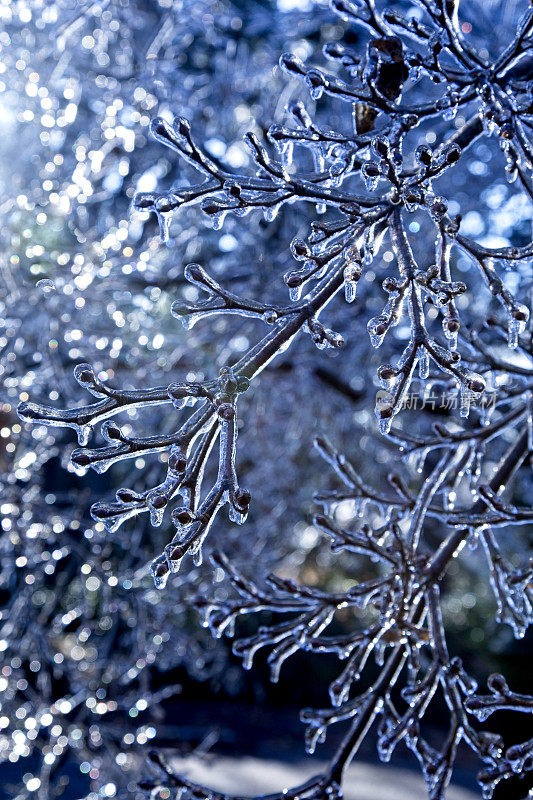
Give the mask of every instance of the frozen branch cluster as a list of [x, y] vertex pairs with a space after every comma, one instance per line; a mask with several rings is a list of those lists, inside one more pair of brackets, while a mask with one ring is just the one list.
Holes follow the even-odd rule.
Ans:
[[[499, 734], [478, 726], [499, 710], [532, 712], [533, 698], [515, 693], [500, 675], [491, 675], [485, 695], [448, 646], [442, 604], [451, 564], [483, 553], [499, 619], [521, 639], [533, 617], [533, 572], [522, 530], [533, 520], [532, 507], [510, 493], [529, 465], [533, 443], [533, 357], [529, 309], [533, 284], [531, 225], [522, 237], [475, 236], [462, 220], [455, 185], [480, 141], [530, 216], [533, 197], [533, 83], [531, 78], [533, 12], [524, 2], [507, 41], [495, 53], [455, 3], [443, 0], [376, 6], [372, 0], [332, 0], [331, 11], [348, 27], [334, 27], [340, 38], [322, 48], [329, 68], [314, 66], [289, 53], [278, 62], [293, 90], [283, 117], [260, 136], [259, 130], [245, 134], [251, 169], [236, 167], [201, 143], [198, 130], [183, 117], [158, 116], [150, 122], [151, 135], [170, 157], [184, 162], [185, 178], [164, 191], [138, 191], [132, 205], [145, 221], [155, 214], [163, 242], [171, 244], [183, 216], [202, 213], [216, 231], [229, 224], [243, 236], [259, 215], [269, 224], [313, 217], [306, 235], [301, 229], [289, 245], [293, 262], [283, 275], [285, 298], [269, 281], [259, 300], [237, 291], [207, 262], [185, 266], [183, 296], [175, 299], [170, 312], [188, 330], [208, 317], [231, 315], [263, 329], [243, 355], [228, 358], [206, 378], [177, 373], [149, 386], [114, 388], [91, 363], [78, 363], [73, 373], [78, 384], [95, 399], [85, 405], [60, 409], [29, 400], [18, 406], [21, 419], [32, 424], [74, 429], [80, 446], [70, 457], [75, 470], [103, 472], [119, 462], [159, 455], [166, 473], [143, 485], [117, 489], [115, 501], [94, 503], [90, 514], [113, 537], [124, 523], [145, 514], [153, 527], [171, 524], [171, 536], [150, 566], [155, 585], [172, 605], [174, 584], [169, 579], [190, 555], [198, 568], [218, 511], [226, 506], [230, 521], [243, 525], [254, 496], [262, 490], [240, 479], [239, 429], [252, 415], [255, 385], [275, 380], [274, 363], [290, 349], [301, 354], [300, 332], [328, 356], [356, 339], [358, 357], [345, 367], [373, 381], [366, 368], [374, 348], [386, 354], [375, 375], [377, 425], [388, 446], [415, 464], [418, 477], [394, 470], [384, 484], [369, 485], [354, 461], [320, 436], [316, 446], [343, 486], [315, 495], [322, 511], [313, 521], [341, 558], [353, 558], [362, 572], [335, 592], [286, 577], [251, 580], [229, 552], [211, 551], [211, 562], [225, 580], [195, 601], [214, 637], [238, 635], [233, 648], [249, 669], [256, 653], [266, 647], [274, 681], [285, 661], [299, 651], [333, 654], [340, 662], [327, 707], [302, 711], [310, 753], [335, 723], [345, 724], [345, 737], [325, 773], [269, 799], [318, 800], [341, 798], [343, 773], [372, 727], [377, 728], [379, 758], [387, 762], [401, 742], [418, 758], [431, 800], [444, 798], [461, 742], [482, 762], [478, 779], [484, 798], [491, 798], [499, 781], [533, 770], [533, 740], [507, 745]], [[156, 798], [162, 790], [184, 800], [221, 800], [222, 795], [179, 776], [155, 753], [153, 760], [160, 774], [141, 785]], [[445, 741], [433, 743], [424, 731], [426, 713], [442, 700], [450, 713]], [[170, 432], [135, 430], [136, 421], [162, 406]], [[237, 634], [241, 619], [258, 619], [256, 633], [244, 639]], [[435, 421], [436, 390], [448, 399], [443, 420]], [[515, 532], [523, 552], [508, 551], [507, 531]], [[100, 430], [104, 443], [88, 448], [94, 429]], [[423, 414], [411, 415], [413, 396], [423, 403]], [[353, 47], [344, 42], [342, 30], [350, 30]]]

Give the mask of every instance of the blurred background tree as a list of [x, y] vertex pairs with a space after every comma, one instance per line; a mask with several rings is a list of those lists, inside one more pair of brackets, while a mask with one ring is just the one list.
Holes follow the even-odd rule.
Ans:
[[[73, 439], [60, 428], [21, 425], [15, 405], [28, 399], [65, 408], [85, 403], [84, 392], [70, 377], [74, 365], [89, 361], [100, 381], [133, 390], [143, 385], [166, 386], [180, 376], [198, 382], [246, 352], [258, 334], [254, 320], [225, 316], [185, 331], [169, 313], [172, 301], [197, 299], [184, 277], [184, 265], [198, 261], [229, 290], [270, 304], [287, 302], [280, 275], [295, 267], [287, 242], [306, 233], [315, 210], [286, 205], [274, 221], [228, 216], [222, 229], [214, 231], [198, 209], [186, 208], [170, 223], [166, 243], [153, 216], [130, 210], [133, 196], [194, 182], [194, 171], [149, 139], [148, 126], [156, 116], [171, 122], [175, 114], [188, 118], [209, 155], [231, 170], [246, 174], [254, 165], [242, 137], [249, 129], [264, 141], [271, 124], [285, 122], [287, 105], [303, 99], [319, 125], [335, 130], [346, 126], [346, 109], [339, 103], [312, 102], [300, 81], [286, 78], [276, 65], [280, 54], [289, 50], [304, 61], [322, 59], [321, 47], [332, 39], [357, 48], [364, 39], [362, 32], [332, 15], [324, 2], [296, 2], [37, 2], [2, 3], [0, 201], [5, 221], [2, 248], [2, 530], [2, 628], [3, 666], [0, 750], [12, 769], [13, 797], [131, 796], [142, 773], [143, 745], [164, 741], [169, 715], [190, 697], [210, 698], [213, 690], [245, 701], [266, 695], [279, 706], [319, 703], [317, 686], [329, 683], [328, 668], [318, 664], [303, 684], [300, 669], [292, 667], [282, 689], [269, 689], [266, 678], [244, 678], [224, 643], [201, 631], [187, 600], [207, 593], [212, 583], [212, 566], [186, 566], [173, 578], [171, 594], [154, 590], [148, 563], [169, 541], [168, 525], [153, 529], [142, 515], [110, 535], [87, 514], [91, 501], [110, 498], [121, 484], [140, 492], [157, 483], [164, 459], [118, 462], [104, 475], [78, 475], [68, 458]], [[240, 434], [239, 476], [256, 490], [245, 532], [217, 518], [213, 528], [213, 547], [221, 543], [237, 564], [260, 564], [262, 570], [337, 590], [365, 577], [347, 553], [334, 558], [312, 523], [312, 486], [325, 490], [338, 486], [311, 448], [313, 436], [323, 434], [349, 451], [364, 479], [378, 486], [389, 470], [395, 447], [379, 435], [373, 412], [378, 358], [357, 334], [348, 337], [343, 351], [316, 352], [309, 337], [294, 344], [272, 367], [276, 379], [262, 381], [248, 400], [246, 422]], [[461, 231], [490, 247], [521, 246], [530, 242], [530, 205], [505, 178], [495, 138], [473, 144], [466, 169], [449, 172], [438, 189], [453, 199], [448, 213], [463, 215]], [[447, 609], [452, 641], [480, 680], [495, 669], [510, 672], [532, 645], [516, 645], [507, 629], [494, 634], [493, 599], [473, 553], [467, 572], [450, 569]], [[482, 5], [465, 3], [464, 18], [477, 42], [490, 41], [495, 53], [505, 44], [522, 10], [521, 3]], [[335, 330], [355, 331], [382, 310], [373, 265], [359, 286], [357, 306], [337, 306], [329, 315]], [[162, 407], [131, 411], [127, 427], [141, 433], [171, 429], [174, 410]], [[474, 291], [467, 296], [472, 315], [481, 319], [492, 311], [495, 301]], [[433, 240], [419, 225], [416, 256], [432, 259]], [[410, 432], [426, 434], [429, 421], [410, 413]], [[516, 491], [518, 505], [531, 489], [531, 477], [521, 475]], [[419, 129], [429, 146], [437, 139], [431, 120]], [[384, 357], [391, 359], [404, 333], [400, 326]], [[350, 503], [337, 509], [337, 518], [346, 522], [354, 513]], [[380, 256], [387, 264], [393, 256], [388, 248]]]

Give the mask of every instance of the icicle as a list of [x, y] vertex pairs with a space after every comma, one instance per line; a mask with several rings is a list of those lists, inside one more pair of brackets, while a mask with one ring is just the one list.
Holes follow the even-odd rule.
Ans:
[[443, 491], [443, 503], [445, 511], [452, 511], [455, 506], [456, 496], [457, 498], [456, 492], [453, 488], [447, 487]]
[[379, 430], [382, 435], [386, 435], [389, 434], [392, 426], [392, 417], [381, 417], [378, 421]]
[[394, 737], [389, 734], [379, 737], [377, 744], [377, 750], [379, 759], [384, 763], [388, 763], [391, 759], [395, 744]]
[[425, 465], [425, 461], [429, 452], [429, 448], [421, 448], [418, 452], [413, 454], [415, 461], [415, 470], [418, 474], [422, 474]]
[[[149, 500], [150, 521], [151, 525], [155, 527], [159, 527], [162, 523], [167, 502], [166, 498], [162, 495], [157, 495], [152, 499], [151, 497]], [[158, 500], [165, 502], [157, 508], [157, 504]]]
[[506, 179], [508, 183], [515, 183], [518, 175], [517, 164], [513, 161], [508, 160], [505, 167], [505, 173]]
[[298, 651], [298, 644], [283, 643], [272, 651], [267, 660], [270, 666], [271, 678], [272, 683], [277, 683], [279, 679], [281, 668], [285, 660]]
[[366, 229], [364, 236], [364, 254], [363, 258], [365, 265], [369, 266], [373, 261], [375, 250], [378, 250], [381, 243], [381, 236], [378, 241], [375, 238], [375, 231], [374, 226]]
[[426, 349], [421, 346], [418, 351], [418, 356], [419, 376], [421, 380], [427, 379], [429, 372], [429, 355]]
[[158, 590], [164, 589], [168, 580], [169, 572], [164, 562], [164, 559], [160, 556], [153, 561], [150, 568], [150, 571], [155, 585]]
[[480, 417], [481, 415], [481, 424], [485, 427], [489, 425], [491, 420], [491, 417], [495, 407], [494, 403], [483, 402], [481, 408]]
[[271, 222], [275, 220], [279, 212], [280, 204], [276, 204], [274, 205], [268, 206], [263, 209], [263, 214], [264, 218], [267, 222]]
[[518, 345], [519, 323], [515, 319], [511, 317], [508, 323], [508, 346], [512, 349], [516, 349]]
[[164, 212], [156, 211], [156, 215], [158, 222], [160, 230], [160, 237], [162, 242], [166, 243], [170, 241], [170, 227], [172, 220], [172, 212]]
[[529, 453], [533, 452], [533, 394], [530, 390], [526, 395], [527, 413], [527, 419], [528, 443], [528, 451]]
[[293, 155], [294, 143], [290, 140], [273, 138], [274, 144], [281, 157], [281, 161], [282, 165], [286, 168], [290, 168], [292, 164], [293, 159]]
[[42, 279], [36, 282], [36, 287], [40, 289], [45, 293], [49, 293], [56, 290], [56, 287], [53, 281], [49, 279]]
[[323, 152], [321, 146], [314, 146], [312, 149], [314, 169], [315, 173], [323, 173], [325, 170], [325, 160]]
[[487, 136], [490, 137], [497, 130], [497, 126], [492, 115], [490, 108], [485, 104], [483, 104], [480, 111], [483, 128]]
[[445, 120], [450, 121], [454, 120], [457, 115], [458, 109], [458, 99], [455, 93], [449, 97], [450, 105], [446, 108], [444, 110], [442, 115]]
[[460, 388], [460, 416], [465, 418], [468, 417], [470, 411], [471, 395], [470, 390], [465, 384], [461, 383]]
[[366, 162], [363, 166], [361, 172], [365, 186], [368, 191], [374, 191], [377, 187], [380, 177], [380, 171], [376, 164], [372, 162]]
[[520, 305], [514, 307], [509, 317], [508, 328], [508, 346], [512, 349], [516, 349], [518, 345], [518, 337], [524, 332], [529, 315], [529, 310], [524, 306]]
[[443, 326], [444, 331], [444, 335], [445, 335], [448, 341], [448, 347], [451, 352], [455, 352], [457, 350], [457, 346], [458, 336], [457, 331], [452, 331], [448, 330], [447, 326]]
[[472, 551], [476, 551], [479, 541], [479, 533], [477, 529], [471, 528], [468, 535], [467, 542], [468, 548]]
[[339, 158], [332, 162], [329, 169], [329, 173], [331, 177], [331, 182], [332, 186], [336, 187], [340, 187], [342, 183], [343, 176], [345, 168], [345, 162], [340, 158]]
[[380, 315], [369, 320], [367, 324], [367, 328], [370, 338], [372, 346], [375, 348], [379, 347], [382, 343], [387, 330], [387, 319], [384, 315]]
[[230, 505], [228, 514], [231, 521], [237, 524], [241, 525], [246, 521], [248, 514], [248, 510], [246, 513], [242, 513], [236, 509], [233, 505]]
[[345, 292], [345, 296], [346, 302], [351, 303], [355, 300], [356, 296], [356, 292], [357, 284], [350, 280], [345, 280], [344, 286]]
[[344, 282], [345, 298], [348, 303], [355, 301], [357, 287], [357, 283], [361, 275], [360, 265], [348, 263], [344, 269], [343, 274]]
[[324, 727], [313, 727], [309, 726], [306, 730], [305, 735], [305, 746], [306, 752], [310, 755], [314, 754], [317, 743], [323, 743], [325, 740], [326, 731]]
[[289, 297], [292, 302], [296, 302], [300, 300], [302, 293], [302, 284], [295, 286], [289, 286]]

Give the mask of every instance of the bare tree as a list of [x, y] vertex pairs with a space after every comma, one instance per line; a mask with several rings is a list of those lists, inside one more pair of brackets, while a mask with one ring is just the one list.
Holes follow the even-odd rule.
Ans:
[[[136, 194], [135, 209], [156, 214], [165, 241], [186, 208], [198, 202], [217, 230], [228, 217], [262, 214], [268, 223], [296, 204], [317, 209], [307, 238], [294, 238], [289, 248], [299, 265], [283, 274], [290, 300], [255, 300], [233, 292], [206, 267], [190, 263], [183, 274], [192, 287], [171, 311], [188, 328], [209, 315], [232, 314], [267, 325], [267, 334], [205, 381], [179, 376], [170, 384], [130, 389], [112, 388], [89, 363], [76, 366], [75, 379], [97, 399], [89, 405], [61, 410], [27, 401], [18, 408], [23, 421], [75, 429], [81, 447], [71, 455], [75, 468], [102, 471], [122, 460], [164, 453], [166, 476], [141, 490], [118, 489], [115, 502], [96, 502], [91, 513], [112, 535], [124, 521], [148, 512], [152, 526], [160, 526], [169, 512], [175, 534], [151, 565], [156, 586], [173, 597], [170, 577], [190, 554], [197, 566], [217, 511], [228, 505], [230, 521], [244, 524], [256, 487], [240, 484], [237, 439], [241, 409], [254, 407], [246, 398], [262, 372], [264, 382], [277, 380], [271, 365], [306, 333], [320, 350], [340, 348], [352, 336], [356, 361], [345, 366], [364, 373], [371, 348], [381, 348], [388, 357], [377, 369], [376, 423], [392, 450], [417, 459], [418, 485], [396, 469], [383, 485], [369, 486], [357, 465], [322, 437], [316, 446], [344, 486], [315, 496], [322, 509], [314, 524], [331, 539], [333, 550], [354, 554], [362, 571], [349, 588], [332, 591], [275, 576], [252, 581], [230, 553], [214, 552], [210, 558], [228, 582], [196, 601], [214, 635], [231, 634], [242, 616], [269, 614], [253, 636], [235, 641], [234, 648], [249, 669], [256, 651], [266, 646], [275, 681], [284, 661], [298, 651], [336, 654], [343, 665], [329, 689], [331, 705], [302, 713], [310, 753], [334, 723], [346, 723], [348, 732], [325, 773], [273, 798], [341, 798], [343, 774], [374, 722], [378, 727], [378, 755], [387, 762], [400, 741], [419, 759], [431, 800], [444, 797], [461, 741], [483, 762], [478, 780], [487, 799], [501, 780], [533, 768], [533, 740], [511, 745], [475, 724], [501, 709], [531, 712], [533, 698], [514, 693], [499, 674], [489, 678], [489, 695], [478, 694], [475, 682], [448, 649], [441, 601], [450, 564], [477, 547], [485, 556], [500, 621], [522, 638], [532, 617], [532, 572], [522, 528], [533, 520], [533, 512], [512, 488], [524, 473], [531, 452], [533, 368], [528, 306], [532, 285], [531, 198], [533, 99], [531, 73], [533, 11], [526, 9], [506, 43], [486, 39], [455, 2], [421, 0], [414, 7], [377, 9], [372, 1], [333, 0], [331, 9], [350, 26], [363, 27], [353, 48], [338, 40], [323, 47], [332, 71], [306, 65], [294, 54], [283, 55], [279, 64], [290, 80], [305, 84], [317, 106], [314, 121], [308, 103], [289, 102], [284, 123], [271, 126], [265, 139], [247, 133], [255, 174], [243, 174], [198, 142], [185, 118], [152, 120], [151, 135], [200, 175], [163, 191]], [[484, 141], [494, 186], [501, 171], [527, 211], [515, 213], [515, 223], [526, 221], [526, 236], [489, 229], [481, 241], [461, 219], [460, 178], [474, 180], [470, 153]], [[170, 433], [137, 434], [110, 419], [126, 411], [165, 405], [177, 418]], [[222, 799], [219, 794], [179, 776], [154, 755], [163, 776], [142, 784], [148, 790], [165, 787], [179, 797]], [[439, 695], [449, 708], [449, 732], [442, 743], [430, 743], [423, 734], [424, 717]], [[322, 320], [343, 298], [347, 304], [338, 312], [339, 334]], [[327, 630], [347, 608], [350, 623], [340, 636]], [[100, 422], [105, 445], [88, 450], [89, 435]], [[380, 670], [371, 682], [366, 666], [372, 656]], [[521, 545], [515, 554], [504, 531]], [[361, 335], [366, 323], [371, 347]]]

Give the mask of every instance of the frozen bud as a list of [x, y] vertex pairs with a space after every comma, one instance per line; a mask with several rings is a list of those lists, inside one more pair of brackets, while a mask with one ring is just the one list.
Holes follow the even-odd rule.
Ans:
[[386, 332], [389, 326], [389, 319], [384, 315], [380, 315], [373, 318], [367, 323], [367, 328], [372, 338], [373, 337], [382, 337]]
[[275, 323], [278, 319], [278, 313], [273, 309], [268, 309], [262, 314], [262, 318], [264, 322], [270, 325]]
[[420, 120], [418, 116], [414, 114], [404, 114], [401, 118], [401, 123], [403, 130], [407, 131], [417, 126]]
[[335, 59], [342, 58], [345, 52], [344, 46], [339, 42], [330, 42], [325, 44], [323, 48], [323, 52], [326, 57], [331, 59]]
[[359, 250], [357, 246], [352, 244], [346, 247], [343, 252], [343, 256], [347, 262], [360, 262], [360, 254]]
[[284, 281], [288, 288], [294, 288], [300, 286], [303, 282], [303, 278], [300, 271], [290, 271], [284, 275]]
[[432, 150], [429, 146], [425, 145], [420, 145], [415, 152], [415, 156], [416, 160], [420, 165], [425, 166], [430, 166], [432, 162], [433, 156]]
[[90, 465], [90, 459], [88, 454], [83, 451], [77, 451], [77, 450], [72, 453], [71, 457], [71, 461], [75, 466], [84, 468]]
[[182, 400], [189, 396], [190, 392], [190, 388], [186, 385], [180, 384], [172, 384], [168, 387], [167, 391], [169, 395], [172, 399], [178, 400]]
[[451, 333], [457, 333], [460, 327], [460, 323], [458, 319], [456, 318], [451, 318], [447, 320], [446, 319], [445, 324], [446, 330], [450, 332]]
[[165, 507], [168, 503], [168, 499], [165, 495], [157, 494], [149, 498], [149, 502], [151, 506], [155, 509], [161, 509]]
[[382, 381], [389, 383], [395, 379], [396, 372], [393, 366], [389, 364], [382, 364], [378, 369], [378, 378]]
[[295, 117], [299, 124], [306, 128], [310, 127], [312, 124], [312, 120], [307, 111], [305, 107], [301, 101], [297, 101], [288, 105], [288, 111]]
[[318, 69], [312, 69], [307, 71], [305, 78], [305, 80], [309, 87], [312, 98], [316, 100], [319, 99], [326, 84], [326, 80], [323, 74]]
[[154, 194], [148, 193], [142, 193], [135, 196], [134, 203], [136, 209], [141, 211], [149, 209], [153, 207], [155, 203], [156, 197]]
[[121, 431], [118, 425], [112, 421], [108, 421], [103, 423], [101, 427], [101, 431], [104, 437], [109, 440], [121, 440]]
[[501, 674], [496, 673], [490, 675], [487, 680], [487, 685], [491, 692], [498, 695], [507, 696], [510, 692], [508, 685], [504, 678]]
[[383, 18], [387, 23], [392, 24], [401, 24], [404, 20], [402, 16], [395, 11], [390, 9], [386, 9], [383, 13]]
[[497, 277], [493, 277], [490, 282], [490, 289], [493, 295], [496, 296], [500, 294], [503, 290], [503, 282]]
[[230, 197], [238, 199], [241, 197], [242, 187], [235, 181], [229, 180], [224, 183], [224, 190]]
[[292, 54], [283, 54], [280, 59], [279, 63], [281, 68], [291, 76], [298, 75], [305, 75], [305, 67], [301, 60], [296, 56]]
[[154, 576], [158, 579], [162, 579], [168, 572], [168, 568], [166, 564], [160, 563], [155, 567], [154, 572]]
[[103, 521], [108, 520], [116, 516], [117, 512], [116, 507], [110, 504], [102, 503], [96, 503], [91, 506], [90, 512], [92, 518], [99, 521]]
[[390, 144], [387, 138], [383, 136], [376, 136], [372, 141], [372, 147], [377, 156], [383, 159], [388, 159], [390, 155]]
[[503, 738], [498, 734], [484, 731], [480, 731], [477, 735], [480, 748], [480, 754], [482, 758], [498, 759], [501, 756], [504, 746]]
[[441, 219], [446, 213], [448, 208], [447, 203], [445, 199], [441, 197], [435, 197], [430, 203], [429, 207], [432, 218], [437, 221]]
[[182, 473], [185, 471], [187, 462], [186, 459], [185, 454], [178, 452], [171, 452], [168, 461], [168, 468], [173, 472], [178, 473]]
[[93, 386], [95, 382], [95, 377], [93, 369], [90, 364], [78, 364], [74, 369], [74, 378], [82, 387], [86, 387]]
[[192, 512], [188, 508], [184, 507], [180, 507], [175, 509], [172, 513], [172, 522], [179, 527], [184, 527], [188, 525], [192, 522], [194, 518]]
[[298, 238], [292, 240], [290, 247], [293, 257], [297, 260], [303, 260], [308, 258], [311, 256], [311, 252], [306, 242]]
[[136, 492], [132, 490], [125, 488], [121, 488], [117, 490], [115, 495], [118, 502], [125, 504], [136, 502], [143, 500], [142, 496]]
[[462, 216], [459, 214], [454, 217], [448, 220], [445, 225], [445, 230], [450, 236], [455, 237], [459, 230], [460, 225]]
[[268, 136], [273, 142], [277, 142], [281, 141], [285, 139], [287, 135], [285, 129], [280, 125], [272, 125], [268, 131]]
[[403, 198], [406, 205], [408, 211], [414, 211], [416, 206], [421, 204], [423, 201], [423, 194], [421, 190], [416, 187], [409, 187], [404, 191]]
[[345, 295], [346, 301], [350, 303], [355, 299], [358, 281], [359, 281], [362, 273], [361, 264], [347, 261], [343, 272]]
[[372, 178], [379, 177], [381, 173], [378, 167], [375, 163], [371, 162], [367, 162], [362, 166], [362, 170], [364, 177]]
[[450, 675], [454, 677], [458, 676], [463, 668], [462, 661], [459, 657], [453, 657], [450, 661], [447, 670]]
[[377, 165], [372, 162], [366, 162], [361, 169], [361, 173], [366, 187], [368, 191], [373, 191], [376, 189], [381, 173]]
[[482, 393], [485, 389], [485, 382], [481, 376], [476, 376], [470, 378], [468, 382], [468, 388], [472, 391], [476, 393]]
[[150, 129], [153, 136], [157, 138], [163, 138], [173, 143], [175, 139], [174, 134], [169, 124], [161, 117], [157, 117], [152, 120], [150, 125]]
[[453, 144], [447, 147], [444, 154], [446, 162], [451, 165], [455, 163], [460, 159], [462, 152], [460, 146]]
[[161, 213], [167, 213], [173, 210], [179, 205], [180, 199], [177, 195], [171, 193], [168, 195], [164, 195], [159, 197], [155, 202], [155, 210]]
[[234, 418], [235, 414], [235, 410], [233, 406], [229, 403], [222, 403], [217, 409], [217, 413], [220, 419], [224, 421], [229, 421]]
[[525, 323], [529, 320], [529, 311], [526, 306], [522, 305], [518, 305], [513, 308], [512, 315], [513, 319], [518, 322]]
[[251, 495], [249, 491], [239, 488], [235, 493], [235, 504], [241, 509], [245, 509], [249, 506], [251, 499]]
[[361, 278], [362, 271], [359, 263], [348, 262], [343, 272], [343, 277], [345, 281], [356, 282]]
[[180, 136], [185, 138], [189, 138], [190, 134], [190, 124], [188, 120], [182, 117], [175, 117], [173, 123], [173, 127], [175, 132]]
[[230, 395], [235, 393], [237, 389], [237, 381], [234, 376], [232, 371], [227, 368], [224, 368], [220, 370], [218, 382], [221, 390], [225, 393]]
[[514, 136], [514, 132], [512, 124], [510, 121], [506, 121], [501, 125], [499, 133], [500, 137], [505, 140], [511, 140]]
[[201, 208], [203, 212], [209, 216], [214, 216], [218, 214], [223, 210], [221, 206], [212, 199], [207, 199], [202, 202]]
[[384, 290], [388, 293], [394, 292], [399, 290], [399, 286], [397, 280], [392, 277], [388, 277], [383, 280], [382, 285]]
[[386, 403], [381, 402], [376, 404], [376, 414], [378, 418], [383, 420], [387, 419], [391, 419], [394, 413], [394, 405], [392, 402]]

